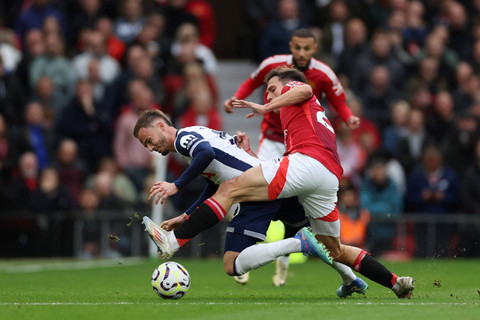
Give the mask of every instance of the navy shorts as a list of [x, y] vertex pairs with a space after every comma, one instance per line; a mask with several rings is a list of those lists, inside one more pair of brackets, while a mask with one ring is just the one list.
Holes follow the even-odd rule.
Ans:
[[240, 252], [247, 247], [265, 239], [267, 230], [272, 220], [281, 220], [285, 225], [299, 229], [307, 225], [309, 220], [305, 215], [303, 208], [296, 197], [281, 199], [269, 202], [248, 202], [240, 203], [240, 209], [228, 225], [225, 243], [225, 251], [231, 251]]

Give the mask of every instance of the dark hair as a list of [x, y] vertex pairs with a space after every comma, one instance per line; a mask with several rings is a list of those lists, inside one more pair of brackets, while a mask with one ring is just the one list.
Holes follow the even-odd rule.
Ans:
[[136, 138], [138, 138], [138, 133], [141, 128], [145, 128], [151, 126], [152, 122], [159, 119], [161, 120], [169, 126], [173, 126], [172, 122], [169, 119], [162, 111], [158, 110], [145, 110], [141, 115], [137, 121], [133, 133]]
[[297, 30], [293, 33], [292, 38], [294, 37], [305, 38], [313, 38], [316, 44], [317, 39], [311, 30], [307, 28], [302, 28]]
[[283, 66], [271, 70], [266, 76], [265, 79], [264, 83], [268, 83], [268, 81], [274, 77], [279, 77], [279, 79], [284, 85], [289, 82], [292, 81], [297, 81], [305, 83], [307, 83], [307, 80], [304, 74], [300, 71], [294, 68], [287, 67]]

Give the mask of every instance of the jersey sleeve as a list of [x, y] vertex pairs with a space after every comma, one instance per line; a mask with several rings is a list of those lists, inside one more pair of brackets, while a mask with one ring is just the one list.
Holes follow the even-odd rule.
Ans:
[[193, 153], [198, 145], [203, 142], [207, 142], [199, 133], [192, 131], [179, 130], [177, 136], [175, 140], [175, 149], [181, 154], [188, 157], [193, 157]]
[[175, 148], [182, 155], [193, 158], [187, 169], [174, 182], [178, 189], [182, 189], [184, 187], [202, 173], [208, 166], [215, 157], [215, 152], [208, 141], [206, 141], [199, 133], [188, 131], [179, 131], [179, 132], [175, 141]]
[[292, 81], [288, 83], [282, 88], [282, 90], [281, 94], [283, 94], [285, 93], [294, 87], [301, 85], [308, 85], [302, 82], [296, 81]]
[[271, 63], [271, 58], [266, 58], [268, 59], [263, 60], [256, 70], [252, 72], [249, 78], [243, 82], [237, 90], [234, 96], [240, 99], [243, 99], [249, 96], [251, 93], [264, 84], [264, 80], [269, 71], [273, 69], [273, 65]]
[[218, 185], [217, 185], [211, 181], [207, 180], [207, 184], [204, 190], [200, 196], [197, 199], [185, 212], [189, 216], [198, 206], [202, 204], [205, 200], [214, 195], [218, 188]]
[[[341, 119], [345, 122], [353, 115], [350, 109], [346, 103], [346, 96], [343, 87], [340, 82], [332, 70], [332, 77], [329, 81], [328, 85], [325, 86], [325, 93], [328, 100]], [[321, 99], [321, 96], [316, 98]]]

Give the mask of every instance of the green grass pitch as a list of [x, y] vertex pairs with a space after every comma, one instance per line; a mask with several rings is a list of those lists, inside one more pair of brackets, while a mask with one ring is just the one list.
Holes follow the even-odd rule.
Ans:
[[252, 272], [249, 283], [244, 286], [238, 284], [224, 273], [222, 260], [176, 260], [187, 268], [192, 278], [192, 286], [183, 299], [174, 301], [162, 300], [152, 291], [149, 278], [160, 261], [139, 259], [85, 261], [49, 260], [0, 260], [0, 319], [162, 319], [166, 320], [181, 319], [263, 319], [267, 320], [290, 319], [456, 319], [480, 319], [480, 260], [436, 260], [430, 259], [399, 263], [384, 262], [390, 269], [400, 275], [412, 275], [418, 280], [412, 300], [400, 300], [389, 290], [367, 279], [370, 286], [365, 296], [358, 294], [346, 299], [339, 299], [335, 292], [340, 283], [338, 275], [330, 268], [319, 261], [310, 259], [307, 263], [291, 265], [287, 286], [277, 288], [272, 285], [273, 263]]

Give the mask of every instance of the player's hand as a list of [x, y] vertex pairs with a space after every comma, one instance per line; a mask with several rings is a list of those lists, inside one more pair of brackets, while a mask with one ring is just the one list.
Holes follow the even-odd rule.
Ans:
[[348, 128], [351, 130], [353, 130], [357, 129], [360, 125], [360, 118], [354, 115], [353, 115], [348, 118], [346, 123]]
[[264, 114], [265, 110], [264, 106], [256, 103], [250, 102], [243, 100], [234, 100], [236, 101], [232, 101], [233, 108], [250, 108], [253, 112], [249, 114], [246, 115], [246, 118], [251, 118], [255, 116], [259, 116]]
[[152, 199], [155, 195], [158, 195], [155, 201], [155, 204], [158, 204], [161, 199], [161, 204], [164, 204], [167, 198], [172, 195], [176, 194], [179, 191], [177, 187], [174, 183], [165, 182], [163, 181], [159, 181], [161, 182], [157, 182], [151, 187], [150, 192], [148, 199], [148, 200]]
[[187, 214], [183, 213], [183, 214], [174, 218], [164, 221], [160, 224], [160, 227], [165, 230], [168, 231], [174, 230], [181, 226], [188, 216]]
[[234, 109], [232, 103], [234, 101], [238, 99], [236, 97], [232, 97], [224, 101], [224, 108], [227, 113], [233, 113], [234, 111]]
[[250, 149], [250, 141], [249, 137], [245, 132], [237, 131], [236, 135], [237, 137], [237, 145], [244, 150], [246, 150]]

